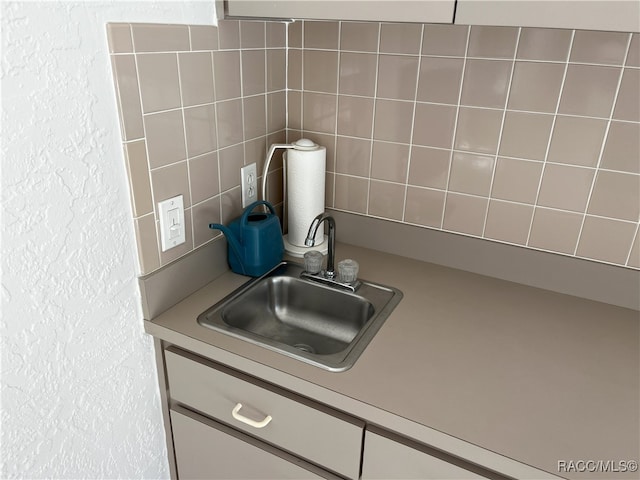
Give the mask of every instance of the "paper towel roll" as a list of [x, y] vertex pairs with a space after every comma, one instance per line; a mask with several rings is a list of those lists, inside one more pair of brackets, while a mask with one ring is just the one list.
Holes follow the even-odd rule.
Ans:
[[[288, 238], [291, 245], [304, 246], [309, 227], [316, 216], [325, 210], [325, 187], [326, 147], [319, 147], [315, 150], [307, 151], [291, 149], [286, 152], [287, 158], [287, 201], [288, 223]], [[315, 238], [316, 246], [321, 244], [324, 240], [324, 225], [320, 225]]]

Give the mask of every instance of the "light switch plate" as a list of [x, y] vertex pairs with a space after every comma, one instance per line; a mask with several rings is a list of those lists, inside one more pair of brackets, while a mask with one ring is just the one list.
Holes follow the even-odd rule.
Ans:
[[158, 203], [158, 208], [160, 227], [161, 246], [162, 252], [166, 251], [186, 242], [186, 232], [184, 214], [184, 210], [183, 195], [174, 197]]
[[257, 181], [257, 173], [256, 162], [241, 168], [241, 178], [242, 206], [243, 208], [258, 200]]

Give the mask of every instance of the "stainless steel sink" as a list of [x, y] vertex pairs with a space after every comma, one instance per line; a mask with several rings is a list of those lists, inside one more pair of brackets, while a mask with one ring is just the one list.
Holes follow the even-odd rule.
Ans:
[[341, 371], [350, 368], [402, 297], [402, 293], [397, 289], [364, 281], [355, 293], [344, 291], [299, 277], [304, 267], [291, 262], [283, 262], [266, 275], [250, 282], [198, 316], [198, 322], [202, 325], [332, 371]]

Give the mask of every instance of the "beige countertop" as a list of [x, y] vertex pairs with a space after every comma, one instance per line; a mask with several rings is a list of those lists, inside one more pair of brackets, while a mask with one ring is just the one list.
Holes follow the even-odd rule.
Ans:
[[[602, 473], [558, 472], [558, 461], [639, 461], [640, 439], [640, 312], [348, 245], [337, 245], [337, 258], [355, 258], [360, 264], [360, 278], [400, 288], [405, 296], [351, 369], [344, 372], [333, 373], [198, 325], [195, 317], [248, 280], [230, 271], [151, 321], [145, 321], [146, 330], [157, 337], [274, 382], [382, 426], [479, 462], [484, 458], [477, 447], [493, 452], [491, 463], [505, 473], [522, 478], [540, 477], [535, 471], [517, 470], [509, 459], [567, 478], [612, 478]], [[618, 474], [619, 478], [639, 478], [637, 473]]]

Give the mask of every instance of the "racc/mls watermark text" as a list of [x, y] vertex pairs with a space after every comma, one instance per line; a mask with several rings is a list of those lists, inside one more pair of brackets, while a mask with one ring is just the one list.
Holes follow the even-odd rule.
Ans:
[[586, 472], [593, 473], [619, 473], [634, 472], [638, 471], [638, 462], [634, 460], [558, 460], [558, 472], [563, 473], [582, 473]]

